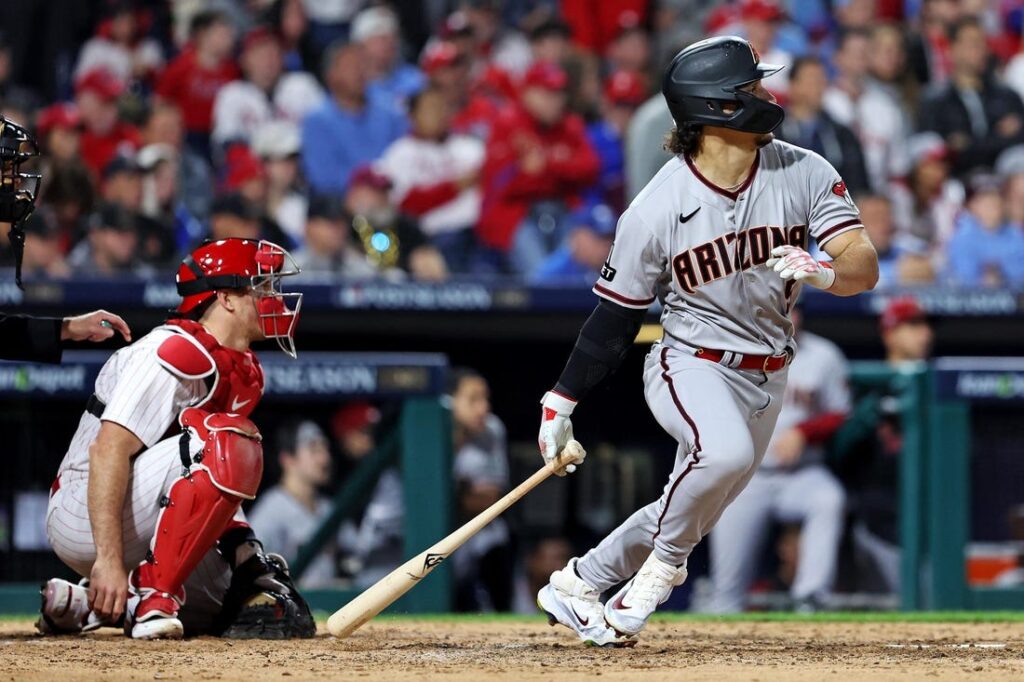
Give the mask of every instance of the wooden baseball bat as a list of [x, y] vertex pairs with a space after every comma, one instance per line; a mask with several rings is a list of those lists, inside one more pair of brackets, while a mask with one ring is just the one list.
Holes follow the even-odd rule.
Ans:
[[569, 465], [583, 460], [586, 453], [577, 441], [570, 440], [556, 461], [547, 464], [492, 505], [458, 529], [423, 552], [401, 565], [330, 616], [327, 629], [334, 637], [345, 638], [411, 589], [469, 539], [547, 478]]

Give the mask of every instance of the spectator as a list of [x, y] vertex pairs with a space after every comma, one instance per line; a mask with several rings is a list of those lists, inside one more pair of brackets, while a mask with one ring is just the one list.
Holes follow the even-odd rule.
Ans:
[[[81, 146], [82, 120], [77, 109], [73, 104], [57, 103], [39, 112], [36, 124], [36, 130], [44, 158], [51, 168], [55, 166], [65, 166], [80, 163], [79, 157]], [[47, 176], [43, 173], [44, 181]]]
[[919, 26], [911, 36], [909, 47], [909, 63], [911, 71], [921, 86], [931, 84], [942, 85], [951, 77], [950, 30], [963, 14], [958, 0], [921, 0]]
[[618, 39], [626, 32], [636, 27], [646, 25], [648, 18], [655, 13], [663, 13], [676, 3], [658, 3], [655, 12], [655, 4], [645, 0], [619, 0], [615, 2], [594, 3], [589, 0], [563, 0], [559, 3], [559, 8], [572, 29], [574, 43], [584, 49], [597, 54], [609, 52]]
[[69, 240], [77, 235], [77, 219], [91, 210], [94, 192], [91, 173], [80, 158], [82, 123], [76, 107], [70, 104], [55, 104], [41, 111], [37, 120], [37, 129], [42, 157], [40, 172], [42, 179], [39, 194], [40, 204], [45, 203], [58, 210], [57, 224], [65, 252], [70, 245]]
[[1016, 93], [997, 82], [988, 71], [989, 53], [984, 29], [979, 20], [966, 17], [952, 26], [950, 33], [952, 72], [949, 82], [927, 93], [921, 106], [919, 128], [925, 131], [933, 131], [942, 136], [954, 155], [954, 171], [962, 176], [979, 167], [993, 167], [999, 153], [1008, 146], [1024, 143], [1024, 104]]
[[77, 275], [98, 276], [116, 276], [136, 272], [140, 274], [148, 272], [145, 268], [140, 267], [138, 260], [139, 238], [135, 214], [119, 206], [111, 204], [102, 204], [90, 218], [88, 234], [72, 251], [68, 258], [68, 264]]
[[319, 84], [311, 74], [303, 72], [292, 72], [283, 74], [283, 54], [279, 37], [271, 29], [262, 26], [249, 31], [243, 39], [240, 63], [244, 78], [227, 83], [218, 91], [213, 107], [212, 142], [219, 147], [235, 142], [250, 143], [253, 132], [261, 125], [278, 119], [298, 124], [307, 113], [322, 104], [324, 96]]
[[46, 177], [45, 192], [40, 194], [40, 203], [53, 208], [58, 223], [65, 253], [69, 250], [74, 240], [85, 231], [85, 219], [92, 211], [95, 200], [95, 189], [88, 173], [82, 173], [71, 167], [62, 168], [58, 167]]
[[[889, 389], [864, 397], [864, 408], [858, 407], [857, 413], [863, 412], [864, 418], [854, 417], [846, 434], [848, 444], [837, 447], [838, 471], [848, 490], [853, 521], [853, 539], [857, 552], [866, 557], [880, 577], [882, 587], [893, 594], [900, 591], [899, 473], [903, 444], [901, 399]], [[880, 318], [880, 333], [889, 367], [897, 371], [929, 359], [933, 342], [933, 332], [924, 311], [914, 298], [901, 297], [890, 300]]]
[[284, 57], [284, 67], [286, 71], [302, 71], [315, 72], [318, 52], [309, 34], [309, 23], [303, 0], [275, 0], [267, 12], [265, 24], [277, 27], [280, 33], [281, 45]]
[[549, 579], [551, 574], [565, 566], [573, 556], [572, 545], [563, 537], [546, 537], [531, 543], [516, 572], [513, 611], [518, 614], [529, 615], [536, 615], [538, 611], [536, 595]]
[[258, 128], [253, 137], [253, 152], [259, 157], [266, 171], [267, 187], [265, 209], [268, 216], [275, 221], [294, 243], [302, 243], [308, 202], [301, 190], [299, 160], [301, 145], [300, 133], [297, 126], [287, 121], [272, 121]]
[[[320, 490], [330, 483], [332, 464], [328, 440], [317, 424], [309, 420], [282, 429], [278, 439], [278, 461], [282, 473], [278, 484], [261, 492], [258, 499], [247, 516], [250, 525], [264, 544], [267, 551], [281, 554], [289, 564], [294, 564], [303, 545], [310, 540], [331, 511], [331, 503]], [[298, 580], [298, 585], [305, 588], [325, 587], [334, 582], [336, 575], [335, 558], [336, 546], [329, 542], [309, 564]]]
[[1006, 211], [1008, 221], [1018, 226], [1024, 227], [1024, 146], [1016, 146], [1004, 151], [997, 160], [996, 171], [1003, 180]]
[[947, 256], [951, 278], [959, 285], [969, 287], [1021, 287], [1024, 283], [1024, 227], [1007, 222], [1002, 184], [997, 176], [983, 172], [977, 172], [969, 178], [966, 210], [960, 214], [955, 232], [947, 247]]
[[[764, 62], [788, 67], [793, 61], [794, 55], [780, 47], [776, 40], [779, 24], [785, 17], [783, 10], [775, 0], [741, 0], [739, 10], [746, 38]], [[783, 71], [764, 79], [763, 85], [785, 103], [789, 84]]]
[[368, 261], [365, 254], [358, 244], [354, 244], [350, 217], [344, 206], [344, 198], [334, 195], [316, 195], [310, 200], [302, 247], [295, 252], [295, 259], [303, 273], [318, 274], [328, 273], [354, 279], [373, 279], [378, 271]]
[[875, 248], [879, 262], [879, 274], [878, 287], [883, 289], [900, 285], [929, 284], [936, 278], [929, 254], [908, 251], [898, 243], [893, 219], [891, 202], [887, 196], [876, 194], [860, 195], [857, 201], [865, 231]]
[[109, 162], [103, 170], [101, 190], [101, 197], [105, 202], [117, 205], [127, 210], [136, 212], [140, 210], [142, 203], [142, 179], [141, 170], [133, 156], [118, 156]]
[[491, 64], [515, 77], [524, 74], [533, 61], [529, 43], [518, 31], [501, 26], [501, 0], [460, 0], [461, 10], [467, 28], [470, 32], [475, 49], [474, 57], [478, 64]]
[[81, 157], [96, 179], [100, 178], [106, 166], [116, 155], [134, 153], [141, 145], [141, 139], [137, 129], [119, 119], [117, 99], [124, 93], [125, 84], [107, 70], [100, 69], [86, 72], [76, 80], [75, 86], [77, 107], [85, 127], [81, 137]]
[[35, 278], [44, 279], [63, 279], [68, 277], [71, 271], [64, 257], [63, 242], [59, 223], [52, 209], [46, 206], [39, 206], [24, 223], [26, 238], [22, 264], [23, 279], [30, 280]]
[[[835, 58], [838, 73], [834, 82], [824, 93], [823, 104], [826, 111], [834, 120], [855, 133], [863, 150], [864, 163], [871, 188], [879, 192], [885, 191], [891, 180], [906, 175], [906, 157], [905, 142], [909, 132], [909, 121], [895, 95], [869, 76], [869, 66], [872, 60], [872, 37], [867, 31], [849, 31], [841, 36]], [[853, 188], [849, 178], [844, 175], [844, 179]]]
[[406, 272], [415, 279], [426, 281], [440, 281], [448, 278], [448, 270], [443, 258], [436, 248], [430, 244], [414, 219], [399, 212], [390, 202], [389, 193], [392, 187], [389, 179], [369, 166], [363, 166], [354, 173], [345, 196], [345, 207], [351, 216], [354, 235], [362, 245], [368, 260], [380, 271], [385, 273]]
[[286, 234], [267, 211], [267, 206], [269, 186], [266, 169], [262, 161], [245, 144], [233, 144], [225, 152], [225, 177], [223, 185], [224, 192], [237, 192], [258, 210], [260, 217], [260, 233], [263, 238], [288, 248], [293, 246], [291, 238]]
[[133, 0], [118, 0], [108, 4], [107, 14], [97, 25], [95, 34], [83, 45], [76, 62], [74, 74], [77, 77], [97, 68], [105, 69], [124, 82], [149, 83], [156, 73], [163, 67], [164, 61], [162, 50], [157, 41], [144, 35], [151, 18], [148, 12], [139, 8]]
[[[878, 89], [897, 105], [904, 119], [903, 126], [908, 133], [912, 128], [912, 122], [917, 118], [920, 93], [920, 85], [909, 70], [906, 41], [902, 31], [898, 24], [890, 23], [875, 25], [871, 32], [871, 39], [868, 51], [869, 84]], [[827, 106], [833, 106], [827, 95], [826, 100]], [[832, 114], [841, 117], [837, 108]]]
[[431, 86], [411, 98], [409, 103], [412, 128], [410, 133], [393, 143], [381, 158], [378, 169], [392, 181], [391, 199], [402, 212], [417, 219], [421, 228], [454, 272], [468, 271], [474, 247], [473, 227], [479, 219], [480, 209], [479, 173], [483, 162], [484, 146], [477, 138], [451, 133], [453, 113], [450, 103], [441, 90]]
[[624, 138], [636, 109], [643, 103], [645, 96], [642, 78], [634, 72], [620, 71], [609, 76], [605, 83], [600, 119], [588, 125], [587, 135], [600, 160], [600, 170], [597, 183], [588, 194], [588, 199], [594, 202], [608, 203], [618, 214], [625, 210], [625, 177]]
[[468, 57], [452, 42], [440, 41], [427, 46], [421, 58], [421, 67], [428, 78], [430, 86], [443, 94], [453, 112], [452, 131], [458, 133], [471, 136], [483, 141], [488, 138], [491, 127], [499, 112], [500, 100], [472, 88]]
[[216, 198], [212, 204], [210, 217], [209, 238], [215, 240], [237, 237], [239, 238], [255, 240], [260, 238], [259, 209], [238, 193], [229, 193]]
[[910, 163], [910, 170], [905, 183], [894, 183], [890, 189], [898, 241], [904, 250], [917, 253], [941, 254], [954, 231], [954, 222], [963, 202], [964, 193], [961, 184], [949, 177], [949, 150], [942, 138], [934, 133], [923, 133], [910, 137], [907, 146]]
[[315, 192], [340, 192], [345, 190], [355, 169], [380, 157], [388, 146], [406, 132], [407, 124], [404, 115], [387, 103], [368, 96], [364, 71], [365, 50], [356, 44], [333, 44], [324, 58], [324, 79], [330, 95], [321, 106], [310, 112], [302, 123], [302, 160], [306, 177]]
[[562, 65], [569, 58], [572, 48], [570, 40], [571, 36], [569, 26], [557, 18], [550, 18], [540, 22], [529, 31], [529, 38], [533, 62], [545, 62]]
[[406, 100], [425, 86], [424, 74], [416, 67], [405, 63], [401, 60], [399, 26], [395, 15], [389, 8], [377, 6], [362, 10], [353, 20], [350, 39], [363, 47], [365, 58], [364, 65], [370, 95], [400, 110], [405, 108]]
[[821, 155], [834, 166], [852, 192], [868, 189], [869, 183], [860, 144], [853, 132], [833, 119], [822, 107], [827, 81], [824, 65], [817, 57], [801, 57], [794, 61], [789, 73], [790, 82], [787, 115], [776, 133], [780, 139], [809, 149]]
[[[475, 370], [457, 367], [451, 371], [448, 394], [451, 402], [453, 433], [453, 476], [459, 503], [460, 522], [468, 521], [498, 500], [509, 488], [506, 430], [503, 423], [491, 410], [487, 380]], [[512, 592], [512, 567], [509, 529], [504, 519], [498, 518], [471, 538], [452, 559], [456, 586], [456, 609], [460, 611], [507, 611], [511, 608]]]
[[842, 425], [850, 408], [847, 363], [840, 350], [831, 341], [802, 330], [799, 310], [794, 310], [792, 316], [800, 349], [791, 364], [791, 372], [775, 431], [763, 461], [739, 496], [726, 508], [711, 534], [711, 568], [714, 593], [712, 608], [716, 613], [742, 612], [771, 520], [802, 525], [796, 574], [791, 587], [791, 596], [798, 611], [817, 610], [828, 605], [833, 584], [845, 517], [845, 492], [825, 464], [824, 446]]
[[560, 283], [564, 284], [591, 285], [597, 280], [601, 269], [608, 257], [615, 231], [616, 221], [614, 212], [605, 204], [583, 206], [569, 216], [570, 229], [566, 242], [550, 255], [530, 277], [534, 282], [551, 284]]
[[207, 160], [193, 149], [185, 145], [185, 129], [181, 110], [173, 103], [156, 101], [148, 113], [143, 131], [143, 139], [146, 146], [163, 145], [176, 151], [178, 171], [177, 186], [179, 188], [178, 197], [189, 214], [199, 220], [204, 220], [208, 217], [215, 190], [212, 168]]
[[[634, 74], [644, 79], [650, 70], [651, 53], [650, 38], [649, 34], [639, 22], [629, 22], [621, 26], [608, 46], [605, 52], [609, 73], [625, 72]], [[646, 90], [646, 82], [641, 84]]]
[[209, 157], [209, 144], [212, 127], [213, 106], [218, 92], [223, 86], [239, 77], [239, 70], [231, 57], [235, 41], [235, 31], [225, 14], [215, 10], [204, 10], [195, 15], [191, 21], [189, 33], [190, 41], [180, 54], [170, 63], [158, 79], [155, 93], [163, 99], [175, 103], [183, 114], [188, 145], [201, 156]]
[[141, 255], [145, 261], [154, 265], [172, 266], [176, 258], [176, 254], [185, 251], [204, 234], [201, 220], [190, 212], [179, 188], [180, 169], [180, 155], [174, 147], [158, 143], [149, 145], [140, 150], [137, 160], [142, 173], [141, 232], [142, 242]]
[[478, 236], [486, 250], [482, 252], [480, 267], [524, 273], [532, 271], [562, 241], [564, 229], [560, 225], [567, 206], [577, 205], [579, 193], [596, 180], [600, 162], [588, 140], [582, 119], [566, 111], [565, 90], [567, 79], [564, 71], [556, 65], [541, 63], [531, 67], [524, 78], [520, 102], [502, 113], [492, 130], [483, 171], [483, 208], [477, 228]]

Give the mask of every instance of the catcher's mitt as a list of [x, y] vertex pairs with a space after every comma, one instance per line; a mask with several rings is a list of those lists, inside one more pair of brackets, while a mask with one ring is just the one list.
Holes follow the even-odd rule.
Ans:
[[231, 584], [226, 594], [216, 630], [222, 637], [238, 639], [277, 639], [310, 638], [316, 635], [316, 625], [307, 603], [301, 596], [291, 580], [287, 564], [281, 555], [258, 552], [233, 570]]

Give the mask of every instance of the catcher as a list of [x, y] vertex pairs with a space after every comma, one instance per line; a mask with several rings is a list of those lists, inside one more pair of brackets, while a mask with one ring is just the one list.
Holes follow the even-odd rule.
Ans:
[[136, 639], [175, 639], [194, 634], [278, 638], [314, 636], [316, 626], [281, 557], [264, 552], [239, 508], [257, 493], [263, 466], [260, 433], [248, 417], [263, 395], [263, 371], [249, 344], [274, 338], [285, 352], [295, 358], [293, 335], [303, 294], [281, 292], [281, 279], [299, 272], [289, 252], [264, 240], [226, 239], [201, 245], [178, 267], [177, 290], [183, 298], [174, 318], [110, 357], [99, 372], [92, 395], [51, 488], [46, 524], [49, 541], [62, 561], [85, 578], [78, 585], [56, 578], [43, 585], [42, 613], [36, 627], [43, 633], [79, 632], [122, 623], [126, 634]]

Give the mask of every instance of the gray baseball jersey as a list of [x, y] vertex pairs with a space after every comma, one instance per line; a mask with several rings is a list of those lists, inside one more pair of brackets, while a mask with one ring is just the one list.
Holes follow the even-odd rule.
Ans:
[[[674, 469], [660, 499], [639, 510], [576, 563], [577, 574], [600, 592], [630, 577], [652, 552], [671, 565], [683, 566], [694, 546], [706, 535], [753, 476], [764, 455], [782, 405], [788, 368], [772, 373], [736, 369], [744, 354], [778, 354], [795, 346], [789, 312], [800, 288], [764, 265], [777, 245], [807, 246], [812, 236], [820, 247], [841, 234], [861, 227], [859, 213], [837, 172], [818, 154], [775, 140], [759, 150], [748, 178], [731, 191], [714, 185], [683, 155], [669, 160], [620, 218], [612, 250], [594, 290], [598, 295], [627, 307], [646, 308], [657, 299], [662, 303], [663, 340], [654, 345], [645, 362], [645, 398], [658, 423], [679, 442]], [[697, 348], [724, 351], [720, 364], [694, 355]]]
[[774, 247], [786, 244], [807, 248], [809, 234], [821, 248], [839, 234], [861, 227], [859, 213], [838, 173], [819, 154], [776, 140], [762, 148], [745, 183], [733, 191], [722, 190], [703, 177], [690, 160], [678, 155], [667, 162], [620, 218], [612, 250], [594, 292], [627, 307], [646, 308], [656, 299], [661, 300], [665, 343], [753, 354], [781, 353], [791, 343], [793, 330], [787, 314], [800, 285], [785, 281], [765, 265]]

